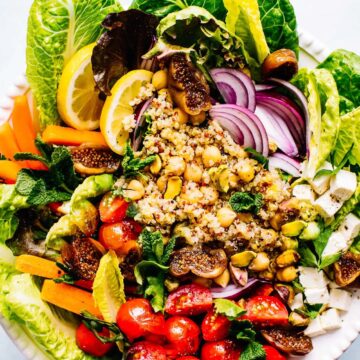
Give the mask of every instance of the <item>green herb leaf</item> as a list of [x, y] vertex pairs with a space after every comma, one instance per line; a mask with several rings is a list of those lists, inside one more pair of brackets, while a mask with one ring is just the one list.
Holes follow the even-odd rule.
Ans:
[[260, 153], [258, 152], [254, 149], [250, 147], [246, 147], [248, 148], [245, 148], [245, 151], [249, 153], [253, 159], [254, 159], [264, 166], [265, 169], [268, 169], [268, 165], [269, 161], [268, 158], [267, 158]]
[[319, 269], [323, 269], [331, 265], [340, 259], [342, 254], [343, 253], [339, 252], [338, 253], [330, 255], [327, 256], [321, 259], [321, 261], [319, 265]]
[[28, 152], [20, 152], [22, 153], [18, 153], [14, 154], [14, 159], [19, 161], [24, 160], [30, 160], [39, 161], [46, 165], [48, 165], [48, 163], [46, 159], [42, 156]]
[[146, 278], [147, 282], [147, 284], [146, 288], [144, 292], [145, 297], [150, 298], [150, 301], [153, 308], [155, 312], [158, 312], [163, 310], [164, 309], [165, 301], [165, 294], [164, 283], [165, 277], [163, 273], [156, 276], [149, 276]]
[[300, 263], [302, 266], [311, 267], [317, 267], [318, 265], [318, 261], [315, 255], [308, 245], [304, 243], [301, 243], [298, 249], [298, 251], [301, 257]]
[[323, 304], [316, 304], [312, 305], [306, 304], [303, 309], [295, 309], [294, 311], [301, 315], [314, 319], [318, 316], [323, 306]]
[[126, 216], [130, 218], [134, 218], [138, 213], [138, 209], [135, 203], [133, 202], [131, 202], [128, 207], [126, 212]]
[[260, 343], [253, 341], [248, 344], [245, 348], [241, 354], [240, 359], [241, 360], [264, 360], [266, 359], [266, 355], [265, 351], [263, 347]]
[[263, 204], [263, 198], [261, 194], [253, 194], [245, 192], [235, 192], [231, 197], [229, 201], [229, 202], [231, 206], [234, 211], [239, 213], [244, 212], [250, 212], [256, 214], [258, 213]]
[[225, 299], [215, 299], [214, 301], [214, 305], [216, 313], [223, 315], [225, 315], [228, 319], [232, 321], [237, 319], [239, 316], [243, 315], [247, 312], [246, 311], [235, 303], [229, 300]]
[[292, 287], [297, 291], [302, 293], [303, 291], [304, 293], [304, 288], [298, 280], [294, 280], [293, 282], [292, 280]]
[[76, 280], [71, 274], [65, 274], [60, 277], [54, 279], [52, 280], [56, 283], [63, 283], [73, 285], [75, 284]]

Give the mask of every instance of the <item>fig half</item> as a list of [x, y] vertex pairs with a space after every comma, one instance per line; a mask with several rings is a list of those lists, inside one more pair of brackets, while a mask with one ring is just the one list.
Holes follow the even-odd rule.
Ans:
[[352, 283], [359, 277], [360, 273], [360, 255], [358, 255], [348, 252], [342, 256], [339, 261], [334, 264], [335, 280], [338, 285], [342, 287], [348, 285]]

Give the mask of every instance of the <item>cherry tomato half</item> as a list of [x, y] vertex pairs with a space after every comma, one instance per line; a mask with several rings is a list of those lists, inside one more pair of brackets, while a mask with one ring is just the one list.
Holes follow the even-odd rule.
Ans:
[[137, 239], [142, 229], [140, 224], [133, 220], [124, 220], [118, 223], [110, 224], [105, 224], [100, 227], [99, 234], [99, 240], [102, 245], [107, 249], [118, 250], [122, 249], [128, 241], [135, 240]]
[[[112, 343], [103, 343], [95, 337], [95, 336], [83, 323], [79, 325], [76, 331], [76, 342], [79, 348], [86, 353], [96, 357], [102, 357], [110, 351], [114, 344]], [[99, 333], [101, 335], [107, 338], [110, 334], [108, 329], [104, 329], [103, 331]]]
[[162, 346], [145, 341], [143, 341], [134, 344], [129, 348], [126, 359], [129, 360], [167, 360], [166, 353], [165, 349]]
[[263, 345], [263, 347], [266, 353], [266, 360], [286, 360], [286, 357], [279, 353], [279, 351], [271, 346], [267, 345]]
[[147, 334], [164, 335], [165, 322], [164, 315], [160, 313], [156, 314], [154, 313], [150, 303], [147, 299], [138, 298], [140, 299], [131, 299], [121, 305], [117, 315], [117, 323], [122, 332], [132, 341]]
[[255, 290], [252, 294], [252, 296], [269, 296], [273, 293], [274, 289], [272, 285], [270, 284], [263, 284]]
[[207, 313], [204, 318], [201, 325], [201, 330], [205, 341], [217, 341], [225, 339], [229, 333], [231, 323], [226, 316], [220, 314], [216, 314], [215, 310], [213, 309]]
[[200, 360], [196, 357], [192, 356], [182, 356], [180, 357], [179, 357], [175, 360]]
[[197, 315], [209, 311], [212, 307], [212, 296], [211, 291], [207, 288], [203, 286], [196, 284], [187, 285], [181, 286], [177, 289], [171, 293], [167, 299], [165, 306], [165, 310], [168, 314], [173, 315]]
[[102, 222], [106, 223], [110, 223], [110, 224], [119, 222], [126, 218], [126, 212], [128, 208], [129, 204], [124, 198], [118, 196], [114, 196], [110, 191], [109, 193], [105, 194], [102, 199], [100, 203], [99, 208], [100, 218]]
[[180, 316], [174, 316], [166, 320], [165, 325], [165, 334], [170, 346], [176, 350], [178, 356], [181, 355], [190, 355], [195, 354], [199, 347], [200, 343], [200, 330], [197, 324], [192, 320], [186, 317]]
[[241, 354], [241, 350], [233, 341], [229, 340], [221, 340], [223, 341], [212, 342], [208, 342], [203, 345], [201, 352], [201, 360], [239, 360]]
[[264, 327], [265, 326], [283, 326], [288, 324], [288, 312], [286, 306], [277, 298], [273, 296], [256, 296], [248, 299], [246, 303], [246, 308], [247, 312], [242, 318], [250, 320], [253, 323], [258, 326]]

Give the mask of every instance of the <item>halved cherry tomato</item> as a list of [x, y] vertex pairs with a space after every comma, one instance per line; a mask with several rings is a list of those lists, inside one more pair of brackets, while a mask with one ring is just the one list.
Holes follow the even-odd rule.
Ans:
[[118, 196], [114, 196], [110, 191], [109, 193], [105, 194], [102, 199], [100, 203], [99, 208], [100, 218], [102, 222], [107, 223], [117, 223], [126, 218], [126, 212], [128, 208], [129, 204], [124, 198]]
[[165, 345], [166, 341], [166, 338], [162, 335], [160, 335], [149, 333], [144, 336], [145, 341], [147, 341], [156, 344], [161, 345]]
[[213, 309], [207, 313], [204, 318], [201, 325], [202, 334], [205, 341], [217, 341], [225, 339], [229, 334], [230, 327], [231, 323], [226, 316], [220, 314], [216, 314], [215, 310]]
[[128, 241], [137, 239], [142, 230], [142, 228], [140, 224], [133, 220], [124, 220], [118, 223], [110, 224], [105, 224], [100, 227], [99, 234], [99, 240], [102, 245], [107, 249], [118, 250], [125, 246]]
[[185, 285], [180, 287], [171, 293], [167, 299], [165, 306], [165, 310], [168, 314], [173, 315], [197, 315], [211, 310], [212, 306], [212, 296], [211, 291], [207, 288], [203, 286], [196, 284], [191, 284], [189, 285]]
[[[108, 353], [112, 348], [114, 344], [112, 343], [103, 343], [95, 337], [95, 336], [84, 324], [80, 324], [76, 331], [76, 341], [79, 348], [86, 353], [96, 357], [101, 357]], [[109, 337], [110, 334], [108, 329], [104, 329], [99, 334], [105, 337]]]
[[248, 299], [246, 303], [246, 308], [247, 312], [242, 318], [250, 320], [255, 325], [263, 327], [266, 326], [283, 326], [288, 324], [288, 312], [286, 306], [277, 298], [273, 296], [256, 296]]
[[253, 292], [252, 296], [270, 296], [274, 290], [274, 287], [270, 284], [264, 284], [259, 287]]
[[167, 360], [166, 353], [165, 349], [162, 346], [145, 341], [144, 341], [133, 344], [128, 350], [126, 359], [129, 360]]
[[239, 360], [241, 354], [241, 350], [233, 341], [229, 340], [221, 340], [223, 341], [212, 342], [208, 342], [203, 345], [201, 352], [201, 360]]
[[179, 357], [175, 360], [200, 360], [196, 357], [192, 356], [182, 356], [180, 357]]
[[190, 355], [195, 354], [199, 347], [200, 343], [200, 330], [197, 324], [192, 320], [186, 317], [182, 316], [174, 316], [166, 320], [165, 325], [165, 334], [170, 346], [176, 350], [178, 356], [181, 355]]
[[60, 212], [58, 210], [62, 205], [64, 203], [60, 202], [51, 202], [53, 203], [49, 203], [48, 205], [51, 211], [56, 214], [56, 213]]
[[140, 298], [138, 299], [131, 299], [121, 305], [117, 315], [117, 323], [122, 332], [132, 341], [140, 337], [145, 336], [150, 333], [151, 334], [164, 335], [165, 322], [164, 315], [160, 313], [156, 314], [154, 313], [150, 303], [147, 299]]
[[93, 280], [85, 280], [82, 279], [75, 281], [74, 285], [75, 285], [84, 289], [89, 290], [91, 291], [93, 286]]
[[267, 345], [263, 345], [263, 347], [266, 353], [266, 360], [286, 360], [286, 357], [279, 353], [279, 351], [271, 346]]

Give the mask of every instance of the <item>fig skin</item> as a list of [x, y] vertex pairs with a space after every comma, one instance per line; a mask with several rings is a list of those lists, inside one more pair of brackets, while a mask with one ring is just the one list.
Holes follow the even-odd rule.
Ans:
[[265, 79], [272, 78], [270, 77], [279, 78], [285, 80], [290, 80], [298, 71], [298, 62], [295, 54], [292, 50], [286, 49], [280, 49], [268, 55], [264, 61], [262, 65], [262, 77]]
[[346, 286], [352, 283], [359, 277], [360, 273], [360, 255], [358, 255], [348, 252], [342, 256], [339, 261], [337, 261], [334, 265], [335, 280], [338, 285], [342, 287]]

